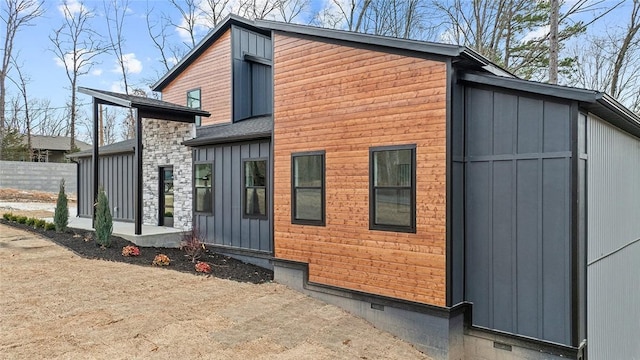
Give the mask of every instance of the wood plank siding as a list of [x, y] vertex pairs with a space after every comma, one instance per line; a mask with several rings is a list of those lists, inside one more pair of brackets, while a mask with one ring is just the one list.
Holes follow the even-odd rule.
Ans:
[[187, 91], [200, 88], [201, 92], [202, 109], [211, 113], [211, 117], [202, 117], [202, 126], [230, 122], [231, 118], [232, 95], [231, 86], [231, 30], [227, 30], [220, 38], [164, 88], [162, 95], [163, 100], [186, 106], [187, 96]]
[[[274, 249], [277, 258], [309, 263], [309, 281], [317, 283], [440, 306], [445, 306], [446, 261], [445, 256], [446, 234], [446, 67], [445, 63], [298, 38], [276, 33], [274, 40]], [[416, 234], [369, 230], [369, 147], [416, 144], [417, 181]], [[291, 153], [326, 150], [326, 227], [291, 224]]]

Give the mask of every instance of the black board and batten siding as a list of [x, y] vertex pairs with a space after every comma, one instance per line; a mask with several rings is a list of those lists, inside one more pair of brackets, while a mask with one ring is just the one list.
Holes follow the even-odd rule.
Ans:
[[[99, 160], [99, 185], [104, 187], [109, 203], [114, 220], [119, 221], [134, 221], [134, 186], [134, 153], [123, 153], [118, 154], [100, 155]], [[92, 217], [93, 192], [92, 185], [93, 174], [92, 157], [84, 157], [76, 159], [79, 163], [78, 204], [78, 216], [83, 217]]]
[[464, 187], [465, 195], [464, 215], [465, 229], [465, 299], [473, 303], [473, 325], [570, 345], [571, 343], [571, 229], [571, 104], [478, 88], [468, 87], [465, 93], [466, 108], [464, 117], [466, 138]]
[[206, 237], [205, 243], [237, 249], [264, 252], [270, 254], [272, 250], [271, 231], [271, 213], [266, 219], [248, 218], [243, 216], [243, 198], [242, 194], [244, 190], [243, 171], [242, 167], [245, 160], [267, 160], [269, 177], [267, 181], [267, 208], [271, 207], [271, 180], [270, 143], [269, 140], [260, 142], [228, 144], [194, 148], [194, 163], [213, 163], [213, 214], [194, 213], [194, 225], [202, 235]]
[[254, 116], [271, 114], [273, 106], [273, 82], [271, 66], [262, 62], [272, 62], [272, 43], [270, 37], [233, 25], [232, 32], [233, 90], [233, 122]]

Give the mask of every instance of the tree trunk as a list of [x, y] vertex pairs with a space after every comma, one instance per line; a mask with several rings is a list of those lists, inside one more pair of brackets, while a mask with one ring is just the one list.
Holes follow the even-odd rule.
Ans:
[[559, 4], [558, 0], [551, 0], [550, 28], [549, 45], [549, 83], [553, 84], [557, 84], [558, 80], [558, 53], [559, 49], [558, 38], [558, 20]]

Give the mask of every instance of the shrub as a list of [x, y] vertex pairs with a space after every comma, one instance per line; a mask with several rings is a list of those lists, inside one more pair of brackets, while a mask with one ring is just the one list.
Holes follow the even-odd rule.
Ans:
[[26, 222], [28, 218], [25, 216], [18, 216], [16, 221], [21, 224], [26, 224]]
[[123, 247], [122, 252], [122, 256], [128, 257], [131, 256], [138, 256], [140, 255], [140, 251], [138, 247], [131, 245]]
[[112, 216], [110, 212], [109, 203], [103, 188], [99, 188], [98, 198], [95, 211], [95, 233], [96, 243], [104, 247], [111, 247], [111, 236], [113, 228], [113, 223]]
[[189, 259], [194, 263], [203, 255], [206, 250], [203, 240], [199, 232], [196, 228], [192, 228], [192, 229], [188, 234], [183, 235], [183, 239], [180, 245], [180, 249], [184, 251]]
[[16, 222], [18, 221], [18, 217], [20, 216], [12, 214], [11, 213], [10, 220], [11, 221]]
[[3, 216], [4, 219], [8, 221], [11, 221], [11, 217], [14, 216], [10, 213], [4, 213]]
[[46, 222], [46, 221], [42, 219], [38, 219], [34, 224], [35, 227], [38, 228], [45, 229], [47, 223]]
[[154, 259], [151, 265], [160, 266], [167, 266], [170, 264], [170, 260], [169, 257], [164, 254], [159, 254], [154, 257]]
[[59, 192], [58, 195], [57, 202], [54, 214], [54, 223], [56, 227], [56, 231], [61, 232], [65, 232], [68, 224], [68, 218], [69, 214], [68, 209], [68, 199], [65, 193], [65, 182], [63, 178], [60, 182]]
[[195, 266], [196, 273], [197, 272], [206, 273], [210, 273], [211, 271], [211, 266], [207, 263], [198, 261]]
[[46, 222], [44, 229], [48, 231], [54, 230], [56, 229], [55, 224]]
[[30, 226], [32, 226], [36, 223], [34, 222], [38, 219], [32, 218], [27, 218], [25, 222], [25, 225]]

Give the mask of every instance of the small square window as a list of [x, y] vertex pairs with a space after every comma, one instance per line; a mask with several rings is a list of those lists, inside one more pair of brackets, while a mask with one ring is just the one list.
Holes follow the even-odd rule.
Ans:
[[267, 214], [267, 160], [248, 160], [244, 162], [244, 213], [245, 217], [266, 218]]
[[370, 228], [377, 230], [412, 232], [416, 232], [416, 221], [415, 210], [416, 206], [415, 145], [402, 146], [371, 148], [370, 153]]

